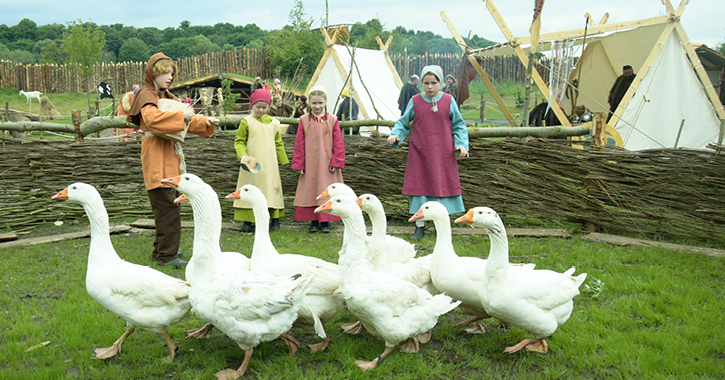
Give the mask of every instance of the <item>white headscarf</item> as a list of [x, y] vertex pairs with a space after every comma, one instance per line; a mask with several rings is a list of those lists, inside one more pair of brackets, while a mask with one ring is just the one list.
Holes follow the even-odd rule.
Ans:
[[421, 73], [420, 78], [423, 78], [426, 74], [431, 73], [435, 75], [441, 83], [444, 79], [443, 72], [440, 66], [436, 65], [428, 65], [423, 68]]

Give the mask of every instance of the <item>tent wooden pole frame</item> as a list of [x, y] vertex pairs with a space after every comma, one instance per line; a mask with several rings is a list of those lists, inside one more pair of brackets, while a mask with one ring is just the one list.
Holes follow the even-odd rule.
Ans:
[[395, 67], [389, 56], [388, 49], [391, 43], [394, 36], [390, 35], [385, 44], [383, 44], [381, 38], [378, 36], [376, 36], [376, 40], [380, 48], [380, 50], [384, 52], [385, 59], [390, 69], [394, 74], [394, 79], [398, 88], [401, 89], [403, 85], [402, 81], [399, 76]]
[[636, 73], [636, 76], [629, 88], [621, 100], [618, 106], [608, 123], [610, 126], [615, 126], [634, 95], [634, 94], [649, 71], [652, 65], [664, 46], [665, 43], [672, 33], [676, 23], [669, 23], [662, 32], [660, 36], [642, 65]]
[[517, 127], [519, 126], [493, 85], [486, 73], [476, 59], [468, 53], [469, 49], [453, 24], [444, 11], [441, 11], [440, 14], [442, 18], [446, 23], [454, 38], [456, 40], [463, 51], [463, 54], [467, 57], [474, 68], [480, 76], [499, 107], [506, 118], [513, 127]]
[[323, 36], [325, 40], [326, 48], [322, 58], [318, 64], [308, 85], [305, 91], [305, 94], [308, 95], [313, 83], [316, 82], [326, 62], [330, 55], [332, 50], [331, 48], [334, 43], [333, 41], [337, 38], [338, 30], [333, 33], [332, 39], [327, 32], [326, 28], [322, 27], [320, 29]]
[[695, 71], [699, 78], [711, 103], [712, 103], [718, 116], [721, 120], [725, 119], [725, 110], [722, 103], [721, 103], [717, 94], [715, 93], [713, 85], [700, 60], [684, 30], [684, 29], [679, 21], [675, 23], [675, 29], [690, 60], [693, 64]]
[[[524, 66], [528, 67], [529, 60], [527, 54], [524, 52], [519, 43], [515, 43], [517, 39], [510, 30], [495, 6], [491, 0], [484, 0], [489, 11], [506, 38], [511, 44], [511, 46], [515, 48], [516, 54]], [[541, 77], [537, 70], [533, 68], [532, 73], [532, 77], [537, 86], [542, 93], [547, 102], [549, 102], [551, 110], [553, 111], [563, 126], [571, 127], [571, 124], [567, 117], [557, 102], [551, 102], [549, 98], [549, 91], [548, 87]]]

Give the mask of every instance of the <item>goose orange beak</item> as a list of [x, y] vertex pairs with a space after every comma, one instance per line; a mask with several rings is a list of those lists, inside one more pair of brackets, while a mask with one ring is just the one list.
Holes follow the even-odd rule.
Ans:
[[330, 197], [328, 190], [329, 189], [325, 189], [321, 194], [317, 196], [316, 200], [320, 200], [329, 199]]
[[185, 203], [189, 202], [189, 198], [186, 195], [182, 194], [174, 200], [174, 203]]
[[356, 204], [361, 208], [363, 207], [362, 200], [363, 199], [359, 198], [357, 199], [356, 200]]
[[181, 175], [170, 178], [162, 179], [161, 182], [163, 184], [168, 185], [174, 188], [177, 188], [180, 182], [181, 176]]
[[230, 194], [225, 197], [227, 199], [240, 199], [240, 196], [241, 188]]
[[422, 210], [418, 210], [413, 216], [409, 218], [409, 222], [411, 222], [421, 220], [423, 219], [423, 215]]
[[51, 199], [56, 200], [63, 200], [63, 201], [68, 199], [68, 188], [66, 188], [64, 189], [52, 197]]
[[313, 211], [316, 213], [322, 213], [320, 212], [326, 213], [330, 213], [331, 210], [332, 212], [331, 204], [332, 206], [332, 202], [330, 201], [328, 201], [322, 205], [318, 207]]
[[460, 217], [455, 220], [455, 223], [464, 224], [469, 224], [469, 225], [473, 223], [473, 218], [474, 212], [471, 208], [466, 214]]

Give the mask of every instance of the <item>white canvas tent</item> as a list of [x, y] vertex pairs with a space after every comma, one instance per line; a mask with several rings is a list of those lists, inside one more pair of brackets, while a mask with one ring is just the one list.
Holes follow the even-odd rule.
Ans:
[[[666, 4], [668, 14], [648, 19], [605, 25], [607, 17], [599, 24], [585, 28], [542, 34], [539, 40], [539, 51], [551, 49], [551, 42], [557, 40], [572, 39], [575, 45], [587, 44], [568, 80], [570, 82], [579, 79], [579, 92], [576, 104], [585, 106], [593, 112], [609, 112], [607, 100], [609, 91], [616, 78], [622, 73], [622, 66], [631, 65], [637, 75], [608, 124], [621, 136], [624, 147], [630, 150], [679, 147], [700, 149], [713, 142], [718, 142], [722, 121], [725, 117], [725, 112], [702, 65], [679, 20], [686, 4], [686, 0], [675, 10], [668, 0]], [[509, 43], [472, 52], [473, 55], [482, 56], [517, 54], [525, 65], [526, 57], [524, 50], [531, 43], [530, 36], [515, 37], [508, 32], [500, 15], [491, 11], [509, 40], [518, 44]], [[561, 103], [561, 115], [571, 113], [572, 104], [568, 98]], [[548, 88], [540, 78], [535, 82], [548, 100]], [[489, 10], [496, 10], [488, 0]]]
[[[400, 116], [397, 102], [402, 83], [393, 65], [388, 56], [387, 49], [391, 39], [384, 45], [379, 41], [382, 50], [375, 50], [358, 48], [354, 49], [354, 61], [351, 55], [353, 48], [348, 46], [332, 43], [337, 37], [337, 30], [331, 38], [324, 27], [322, 31], [327, 43], [327, 48], [305, 92], [308, 95], [311, 88], [315, 86], [323, 86], [327, 94], [328, 112], [335, 113], [334, 106], [344, 86], [352, 88], [352, 95], [359, 105], [360, 111], [357, 119], [379, 119], [378, 114], [384, 120], [397, 120]], [[388, 133], [390, 128], [384, 127], [379, 127], [380, 132]]]

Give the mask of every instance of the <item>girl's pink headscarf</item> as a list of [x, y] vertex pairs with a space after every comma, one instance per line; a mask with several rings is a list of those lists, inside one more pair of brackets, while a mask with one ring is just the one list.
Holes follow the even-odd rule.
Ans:
[[271, 96], [269, 92], [269, 91], [262, 89], [258, 89], [254, 91], [253, 91], [250, 97], [250, 104], [253, 105], [257, 102], [259, 101], [263, 101], [269, 104], [271, 104]]

